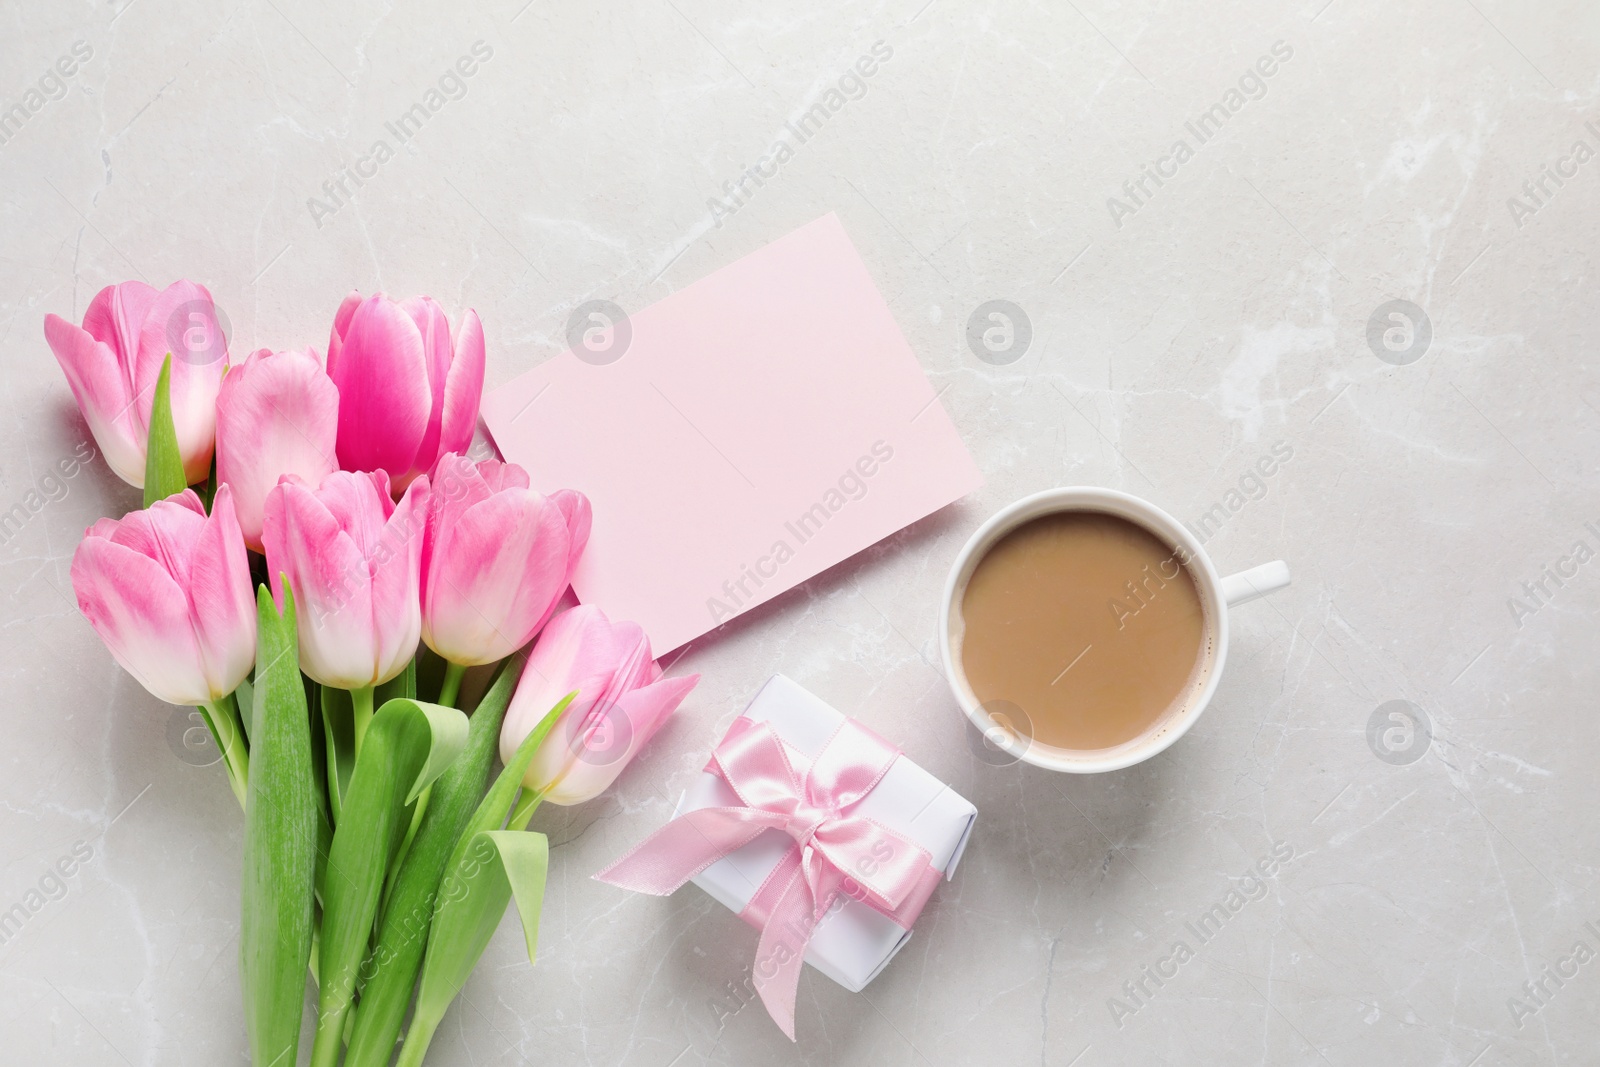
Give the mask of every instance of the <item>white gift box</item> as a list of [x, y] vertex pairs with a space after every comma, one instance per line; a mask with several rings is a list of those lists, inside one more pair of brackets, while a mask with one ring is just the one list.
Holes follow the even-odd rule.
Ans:
[[[950, 880], [964, 850], [976, 815], [976, 807], [903, 754], [896, 759], [874, 789], [851, 810], [911, 840], [929, 852], [930, 862]], [[816, 925], [805, 955], [805, 962], [848, 990], [858, 992], [872, 981], [911, 937], [911, 933], [866, 903], [845, 896]], [[742, 713], [754, 722], [769, 722], [781, 740], [814, 759], [846, 717], [832, 707], [784, 675], [774, 675]], [[779, 829], [769, 829], [745, 846], [717, 861], [691, 880], [734, 913], [741, 913], [771, 871], [796, 844], [793, 838]], [[740, 799], [718, 774], [706, 770], [684, 793], [673, 816], [707, 807], [740, 806]]]

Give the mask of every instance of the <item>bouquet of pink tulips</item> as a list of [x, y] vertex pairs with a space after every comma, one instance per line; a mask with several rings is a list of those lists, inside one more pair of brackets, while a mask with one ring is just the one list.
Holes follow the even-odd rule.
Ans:
[[[586, 605], [559, 611], [591, 528], [588, 499], [573, 490], [540, 495], [517, 465], [464, 458], [476, 427], [486, 359], [482, 326], [470, 309], [453, 330], [435, 300], [348, 296], [335, 315], [325, 369], [314, 350], [255, 353], [231, 368], [218, 316], [206, 288], [183, 280], [160, 292], [135, 281], [103, 289], [78, 326], [48, 315], [44, 331], [103, 455], [119, 477], [144, 491], [144, 509], [95, 523], [77, 548], [70, 573], [80, 608], [119, 664], [160, 700], [200, 708], [244, 815], [241, 952], [244, 1018], [254, 1063], [284, 1067], [297, 1063], [308, 978], [315, 983], [318, 1018], [309, 1059], [315, 1067], [422, 1063], [434, 1031], [514, 898], [532, 961], [549, 855], [544, 835], [525, 830], [538, 803], [578, 804], [604, 791], [698, 680], [663, 678], [641, 629]], [[459, 709], [467, 668], [500, 665], [470, 716]], [[490, 780], [497, 750], [504, 769]]]

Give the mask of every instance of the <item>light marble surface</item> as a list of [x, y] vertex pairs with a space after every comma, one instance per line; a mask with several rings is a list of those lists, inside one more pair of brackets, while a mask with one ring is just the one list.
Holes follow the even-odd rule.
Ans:
[[[1600, 961], [1571, 959], [1575, 942], [1600, 952], [1594, 771], [1600, 561], [1533, 602], [1521, 590], [1581, 542], [1600, 550], [1600, 374], [1594, 362], [1598, 160], [1563, 164], [1576, 140], [1600, 150], [1600, 8], [1581, 2], [1311, 0], [1214, 4], [909, 0], [867, 5], [645, 0], [620, 4], [139, 0], [116, 4], [2, 2], [0, 105], [9, 108], [80, 40], [93, 54], [0, 148], [0, 313], [5, 401], [0, 506], [21, 502], [87, 435], [40, 331], [46, 311], [77, 319], [102, 285], [129, 277], [203, 280], [230, 316], [234, 350], [325, 344], [332, 313], [348, 288], [432, 295], [484, 318], [493, 386], [556, 352], [574, 306], [601, 297], [636, 310], [830, 209], [842, 217], [988, 480], [980, 492], [702, 641], [672, 665], [705, 678], [671, 725], [607, 798], [540, 823], [557, 845], [537, 967], [508, 920], [439, 1035], [430, 1063], [455, 1064], [1438, 1064], [1596, 1063]], [[230, 1064], [245, 1060], [236, 959], [240, 818], [220, 770], [180, 759], [183, 722], [116, 668], [71, 602], [67, 565], [83, 527], [137, 499], [97, 460], [0, 546], [5, 743], [0, 746], [0, 906], [40, 904], [0, 950], [0, 1061], [18, 1064]], [[1235, 613], [1232, 656], [1213, 708], [1182, 742], [1145, 766], [1074, 779], [977, 761], [935, 665], [934, 616], [945, 567], [984, 515], [1025, 492], [1073, 482], [1129, 489], [1189, 521], [1234, 502], [1208, 545], [1223, 570], [1283, 557], [1294, 586]], [[756, 936], [692, 887], [667, 900], [625, 895], [587, 877], [663, 820], [715, 734], [776, 670], [864, 720], [977, 803], [980, 824], [956, 879], [938, 892], [904, 953], [861, 995], [804, 978], [796, 1046], [737, 995]], [[707, 205], [881, 40], [893, 55], [730, 214]], [[480, 40], [493, 56], [385, 163], [365, 162], [376, 140]], [[967, 346], [968, 316], [994, 298], [1025, 309], [1033, 336], [1020, 361], [994, 365]], [[1373, 312], [1396, 298], [1426, 309], [1432, 342], [1409, 366], [1379, 360], [1366, 337]], [[1433, 737], [1414, 763], [1384, 762], [1368, 743], [1368, 720], [1391, 699], [1423, 708]], [[1187, 128], [1281, 40], [1292, 52], [1204, 145]], [[351, 199], [314, 214], [307, 201], [352, 165], [370, 174]], [[1139, 1001], [1124, 992], [1182, 939], [1193, 955]], [[1133, 200], [1120, 190], [1182, 137], [1192, 151]], [[1293, 455], [1254, 495], [1227, 496], [1278, 441]], [[1186, 927], [1233, 891], [1252, 894], [1204, 944]], [[1515, 212], [1508, 203], [1548, 166], [1578, 171]], [[1522, 987], [1548, 965], [1577, 971], [1534, 1001]], [[1261, 883], [1243, 876], [1276, 846], [1293, 857]], [[83, 852], [59, 890], [51, 868]]]

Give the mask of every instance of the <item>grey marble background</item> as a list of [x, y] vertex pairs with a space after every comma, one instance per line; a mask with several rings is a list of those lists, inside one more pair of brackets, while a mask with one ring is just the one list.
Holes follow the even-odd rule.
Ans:
[[[10, 109], [79, 41], [93, 55], [0, 144], [0, 508], [20, 503], [88, 434], [41, 334], [45, 312], [77, 319], [100, 286], [127, 278], [204, 281], [230, 317], [234, 350], [325, 344], [333, 309], [352, 286], [477, 308], [489, 335], [491, 388], [556, 352], [577, 304], [606, 298], [634, 311], [831, 209], [841, 216], [988, 479], [983, 490], [689, 648], [671, 668], [705, 675], [681, 713], [605, 799], [537, 821], [557, 845], [537, 967], [508, 920], [439, 1034], [430, 1063], [463, 1064], [1189, 1064], [1470, 1065], [1600, 1063], [1600, 843], [1595, 812], [1600, 561], [1576, 562], [1574, 544], [1600, 551], [1600, 375], [1593, 357], [1600, 159], [1575, 160], [1575, 141], [1600, 151], [1600, 9], [1579, 0], [1236, 0], [1224, 4], [907, 0], [870, 4], [637, 0], [616, 4], [134, 0], [115, 4], [0, 2], [0, 107]], [[241, 820], [220, 769], [186, 753], [183, 719], [117, 669], [71, 601], [67, 566], [83, 527], [137, 498], [96, 460], [0, 544], [0, 905], [41, 902], [0, 946], [0, 1061], [18, 1064], [231, 1064], [245, 1061], [236, 955]], [[1208, 544], [1223, 571], [1283, 557], [1295, 585], [1235, 612], [1233, 654], [1213, 708], [1184, 740], [1147, 765], [1092, 779], [989, 766], [975, 757], [936, 667], [934, 615], [945, 568], [982, 517], [1022, 493], [1075, 483], [1115, 486], [1217, 527]], [[660, 823], [719, 731], [772, 672], [781, 670], [891, 738], [979, 805], [981, 821], [957, 878], [938, 892], [901, 957], [861, 995], [809, 974], [800, 985], [798, 1046], [737, 993], [756, 935], [691, 887], [668, 901], [625, 895], [587, 877]], [[1032, 324], [1026, 349], [979, 358], [966, 337], [973, 311], [992, 299], [1012, 301]], [[493, 52], [403, 145], [388, 128], [480, 41]], [[803, 144], [785, 126], [833, 90], [839, 105]], [[793, 153], [733, 200], [726, 188], [782, 141]], [[1192, 152], [1159, 184], [1132, 185], [1181, 138]], [[1271, 75], [1228, 96], [1278, 41], [1292, 53]], [[868, 79], [840, 82], [879, 40], [893, 52]], [[1281, 441], [1293, 458], [1258, 486], [1249, 471]], [[1203, 144], [1185, 126], [1219, 102], [1227, 119]], [[370, 176], [335, 203], [323, 187], [357, 164]], [[1220, 901], [1229, 917], [1204, 943], [1187, 928]], [[1262, 882], [1244, 876], [1276, 848], [1293, 856]], [[1407, 318], [1369, 322], [1389, 300], [1410, 302]]]

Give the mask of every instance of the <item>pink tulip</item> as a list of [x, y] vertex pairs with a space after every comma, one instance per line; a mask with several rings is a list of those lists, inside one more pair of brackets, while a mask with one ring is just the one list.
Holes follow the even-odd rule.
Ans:
[[468, 458], [452, 453], [442, 456], [433, 473], [421, 575], [423, 642], [451, 663], [467, 666], [497, 662], [529, 642], [553, 611], [588, 536], [590, 505], [584, 496], [567, 490], [548, 498], [530, 489], [528, 476], [521, 467], [490, 460], [474, 465]]
[[395, 491], [403, 490], [415, 477], [431, 470], [440, 454], [465, 451], [475, 430], [484, 379], [485, 349], [481, 323], [469, 308], [452, 338], [445, 313], [430, 296], [397, 303], [380, 292], [364, 299], [352, 291], [337, 312], [329, 344], [327, 369], [341, 396], [337, 450], [341, 466], [347, 470], [390, 471]]
[[170, 386], [171, 408], [186, 477], [191, 484], [204, 480], [210, 470], [216, 421], [216, 400], [226, 364], [227, 346], [209, 291], [194, 282], [178, 280], [161, 293], [142, 282], [130, 281], [102, 289], [87, 307], [81, 328], [52, 314], [45, 317], [45, 334], [95, 439], [116, 475], [132, 485], [143, 488], [146, 450], [156, 382], [165, 356], [173, 352]]
[[71, 577], [78, 604], [117, 662], [159, 699], [178, 705], [212, 704], [234, 692], [253, 666], [256, 643], [256, 608], [246, 554], [229, 488], [220, 486], [208, 517], [195, 492], [187, 490], [116, 520], [103, 518], [87, 531], [74, 554]]
[[261, 553], [265, 499], [283, 474], [295, 475], [307, 485], [316, 486], [338, 467], [335, 450], [339, 397], [336, 387], [323, 372], [316, 353], [309, 348], [303, 352], [259, 350], [240, 365], [231, 368], [222, 383], [217, 403], [217, 480], [232, 487], [246, 545]]
[[402, 671], [415, 652], [420, 634], [419, 571], [429, 487], [425, 477], [413, 482], [397, 505], [392, 501], [387, 473], [333, 471], [314, 489], [288, 475], [266, 495], [262, 538], [274, 595], [282, 604], [282, 582], [286, 578], [294, 592], [299, 620], [298, 639], [302, 671], [319, 683], [344, 689], [362, 689], [387, 681]]
[[551, 789], [545, 801], [571, 806], [593, 798], [610, 785], [697, 683], [699, 675], [667, 679], [652, 658], [648, 638], [635, 622], [612, 623], [598, 607], [580, 606], [556, 615], [543, 630], [528, 660], [503, 724], [500, 742], [502, 761], [509, 762], [521, 742], [560, 699], [575, 690], [579, 693], [534, 755], [523, 785], [532, 791]]

